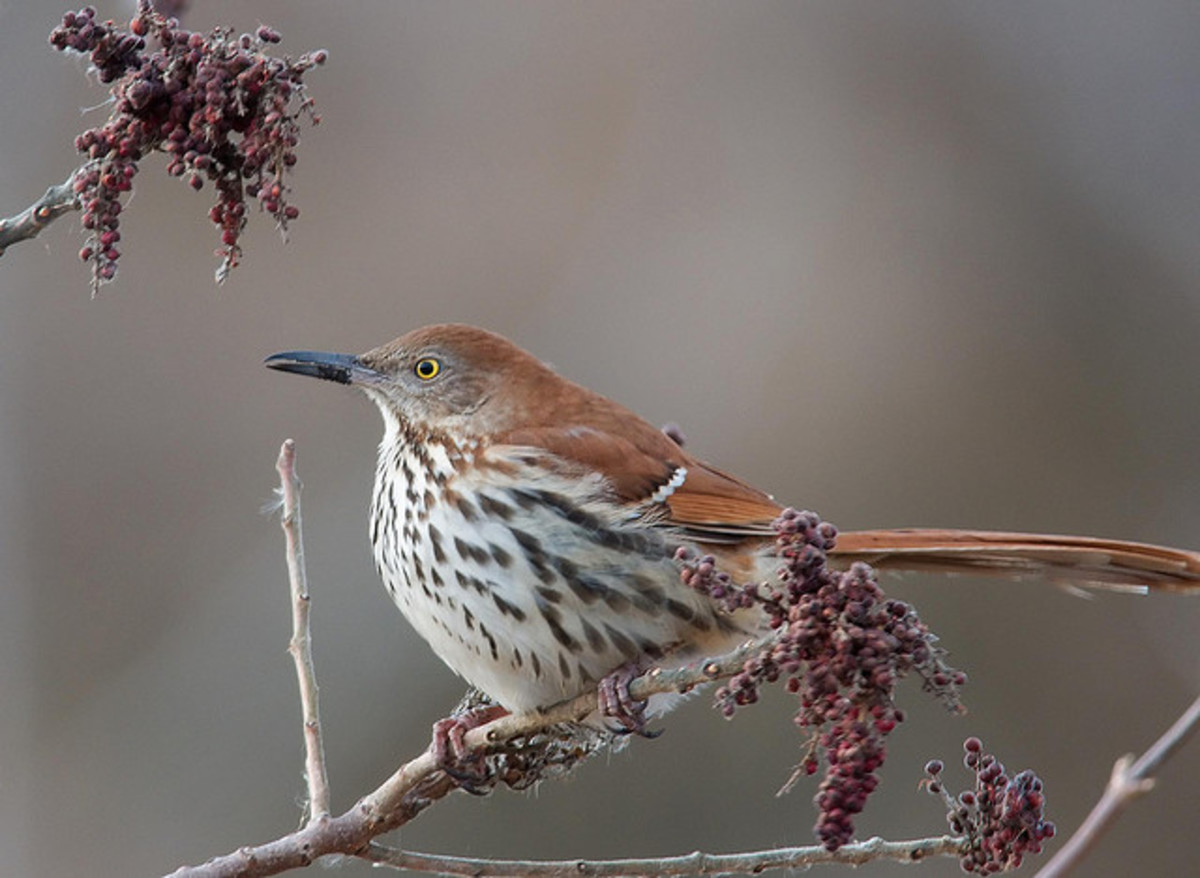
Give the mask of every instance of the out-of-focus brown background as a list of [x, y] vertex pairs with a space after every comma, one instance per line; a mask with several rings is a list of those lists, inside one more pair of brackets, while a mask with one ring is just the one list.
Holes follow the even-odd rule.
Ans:
[[[428, 321], [463, 320], [495, 328], [656, 422], [680, 421], [697, 453], [843, 526], [949, 525], [1091, 533], [1200, 547], [1200, 13], [1193, 2], [825, 3], [587, 2], [288, 2], [196, 3], [190, 27], [277, 25], [290, 52], [325, 46], [332, 60], [309, 78], [325, 124], [304, 132], [294, 194], [303, 212], [288, 245], [256, 214], [244, 266], [217, 290], [208, 190], [197, 196], [149, 159], [124, 221], [120, 279], [91, 302], [75, 216], [5, 254], [0, 274], [0, 874], [18, 876], [149, 876], [293, 829], [303, 782], [281, 533], [260, 508], [271, 496], [279, 441], [296, 437], [303, 479], [316, 645], [335, 805], [344, 809], [420, 748], [461, 689], [389, 606], [371, 568], [364, 524], [379, 418], [348, 390], [266, 371], [263, 355], [297, 346], [359, 352]], [[979, 733], [1011, 768], [1036, 767], [1063, 832], [1073, 830], [1101, 789], [1116, 756], [1146, 746], [1198, 692], [1200, 600], [1106, 596], [1087, 602], [1042, 585], [917, 578], [888, 586], [916, 603], [970, 677], [968, 718], [952, 719], [910, 684], [902, 693], [912, 719], [894, 735], [884, 781], [859, 830], [899, 839], [943, 830], [939, 804], [916, 789], [924, 760], [940, 754], [957, 767], [961, 738]], [[401, 832], [404, 846], [473, 855], [587, 858], [810, 843], [811, 786], [774, 798], [799, 753], [782, 697], [725, 723], [699, 697], [665, 722], [666, 732], [529, 795], [454, 796]], [[74, 166], [73, 134], [102, 120], [104, 91], [45, 43], [60, 7], [29, 0], [0, 6], [0, 214], [14, 214]], [[1200, 747], [1191, 746], [1105, 840], [1084, 874], [1196, 874]], [[957, 875], [950, 861], [921, 866], [921, 875]], [[131, 6], [101, 3], [101, 15], [125, 18]]]

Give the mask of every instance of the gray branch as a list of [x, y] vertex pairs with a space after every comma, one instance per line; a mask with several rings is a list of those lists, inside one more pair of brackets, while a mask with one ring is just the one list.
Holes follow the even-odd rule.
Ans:
[[964, 839], [945, 836], [889, 842], [877, 837], [843, 846], [833, 852], [818, 845], [726, 854], [693, 853], [686, 855], [644, 859], [537, 861], [476, 859], [435, 855], [400, 850], [373, 844], [360, 856], [377, 864], [402, 870], [427, 872], [436, 875], [496, 878], [576, 878], [580, 876], [624, 876], [628, 878], [649, 878], [653, 876], [759, 874], [769, 870], [806, 869], [816, 865], [860, 865], [882, 859], [914, 864], [936, 856], [961, 856]]
[[79, 170], [75, 170], [63, 183], [50, 187], [42, 197], [16, 216], [0, 220], [0, 257], [4, 254], [9, 246], [20, 241], [34, 238], [48, 225], [63, 214], [82, 208], [79, 199], [72, 186]]

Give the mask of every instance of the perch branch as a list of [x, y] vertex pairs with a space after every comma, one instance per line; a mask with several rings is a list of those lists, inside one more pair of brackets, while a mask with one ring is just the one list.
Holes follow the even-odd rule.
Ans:
[[9, 246], [20, 241], [33, 238], [55, 219], [67, 212], [80, 209], [80, 201], [73, 187], [77, 169], [64, 182], [50, 187], [42, 197], [16, 216], [0, 220], [0, 257], [4, 254]]
[[[255, 878], [309, 865], [325, 854], [365, 855], [373, 838], [408, 823], [426, 808], [455, 789], [451, 780], [438, 768], [430, 748], [398, 769], [390, 778], [346, 812], [335, 817], [317, 817], [297, 831], [256, 847], [246, 847], [194, 867], [183, 867], [172, 874], [173, 878]], [[541, 712], [506, 716], [471, 731], [466, 736], [466, 746], [495, 752], [512, 740], [562, 723], [580, 720], [597, 709], [597, 694], [590, 692]], [[682, 692], [711, 681], [730, 677], [742, 668], [747, 658], [770, 641], [770, 637], [748, 642], [726, 655], [670, 670], [653, 669], [630, 684], [631, 695], [639, 700], [661, 692]]]
[[276, 465], [280, 478], [280, 492], [283, 504], [281, 523], [286, 538], [286, 555], [292, 605], [293, 631], [288, 650], [294, 660], [301, 699], [305, 742], [305, 773], [309, 795], [308, 809], [310, 821], [328, 817], [330, 812], [328, 779], [325, 766], [319, 710], [318, 689], [311, 651], [311, 635], [309, 617], [311, 602], [308, 590], [303, 547], [300, 507], [301, 484], [295, 471], [295, 442], [288, 438], [282, 445]]
[[889, 842], [877, 837], [843, 846], [832, 852], [819, 845], [727, 854], [710, 854], [697, 851], [687, 855], [643, 859], [534, 861], [474, 859], [416, 853], [371, 844], [362, 857], [380, 865], [447, 876], [474, 876], [478, 878], [530, 878], [535, 875], [550, 878], [573, 878], [577, 876], [626, 876], [636, 878], [669, 875], [698, 875], [761, 874], [767, 870], [804, 869], [818, 865], [860, 865], [882, 859], [912, 864], [936, 856], [961, 856], [962, 838], [942, 837]]
[[1200, 727], [1200, 698], [1197, 698], [1160, 738], [1136, 762], [1131, 754], [1121, 757], [1115, 764], [1109, 781], [1101, 798], [1078, 829], [1066, 843], [1037, 874], [1036, 878], [1059, 878], [1078, 865], [1120, 813], [1135, 799], [1150, 791], [1155, 783], [1153, 776], [1165, 761], [1173, 755]]

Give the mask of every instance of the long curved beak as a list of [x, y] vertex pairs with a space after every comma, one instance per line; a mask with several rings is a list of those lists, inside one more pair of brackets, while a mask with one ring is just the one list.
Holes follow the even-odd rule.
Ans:
[[314, 351], [290, 351], [273, 354], [264, 360], [264, 364], [270, 368], [345, 384], [369, 383], [374, 379], [378, 379], [381, 374], [366, 366], [355, 355]]

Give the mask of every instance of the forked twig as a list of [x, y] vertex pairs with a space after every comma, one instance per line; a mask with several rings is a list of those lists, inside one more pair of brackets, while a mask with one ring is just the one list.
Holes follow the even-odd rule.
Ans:
[[1165, 761], [1177, 751], [1200, 727], [1200, 696], [1190, 706], [1152, 746], [1135, 761], [1131, 753], [1117, 760], [1103, 795], [1078, 829], [1037, 874], [1035, 878], [1058, 878], [1077, 866], [1115, 819], [1133, 800], [1149, 792], [1155, 784], [1153, 776]]

